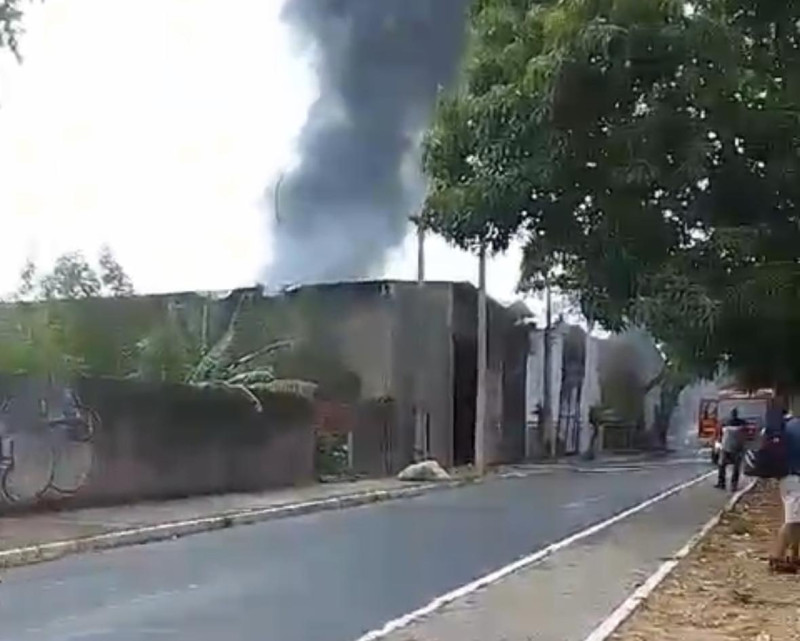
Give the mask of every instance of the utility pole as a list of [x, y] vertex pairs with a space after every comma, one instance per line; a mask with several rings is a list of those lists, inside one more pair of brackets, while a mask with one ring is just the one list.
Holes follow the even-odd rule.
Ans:
[[425, 229], [422, 221], [418, 219], [417, 223], [417, 281], [420, 286], [424, 283], [425, 277]]
[[417, 232], [417, 284], [416, 301], [414, 311], [415, 331], [418, 354], [417, 363], [414, 374], [414, 460], [426, 460], [430, 455], [427, 436], [423, 378], [424, 374], [422, 370], [423, 356], [427, 351], [424, 341], [424, 313], [423, 304], [425, 273], [425, 228], [421, 217], [411, 217], [411, 221], [415, 223]]
[[550, 457], [554, 459], [557, 457], [557, 442], [556, 423], [553, 419], [552, 412], [552, 341], [552, 299], [549, 278], [546, 274], [544, 283], [545, 289], [546, 313], [544, 334], [543, 375], [543, 423], [542, 428], [549, 440]]
[[475, 430], [474, 444], [475, 454], [475, 467], [478, 474], [484, 475], [486, 467], [485, 440], [485, 433], [487, 413], [487, 392], [486, 388], [487, 380], [487, 307], [486, 284], [486, 251], [485, 242], [480, 245], [479, 260], [479, 272], [477, 330], [477, 360]]

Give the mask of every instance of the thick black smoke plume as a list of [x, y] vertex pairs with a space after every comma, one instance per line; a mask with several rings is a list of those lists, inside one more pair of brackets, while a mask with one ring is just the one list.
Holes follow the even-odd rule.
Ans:
[[387, 251], [402, 242], [411, 216], [420, 201], [423, 183], [419, 174], [419, 139], [431, 116], [438, 90], [453, 78], [462, 52], [467, 0], [288, 0], [282, 17], [312, 46], [320, 93], [299, 139], [300, 165], [280, 184], [273, 261], [266, 278], [269, 286], [365, 277], [381, 266]]

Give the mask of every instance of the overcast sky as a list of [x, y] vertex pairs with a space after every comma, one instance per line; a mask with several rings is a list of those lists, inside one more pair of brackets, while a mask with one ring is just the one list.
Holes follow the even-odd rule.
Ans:
[[[26, 256], [45, 264], [64, 251], [81, 250], [91, 257], [104, 242], [110, 245], [140, 291], [212, 290], [253, 284], [269, 258], [269, 217], [263, 193], [281, 171], [292, 165], [294, 142], [317, 91], [314, 75], [279, 18], [282, 0], [51, 0], [30, 5], [23, 42], [23, 65], [0, 55], [0, 214], [3, 224], [3, 250], [0, 254], [0, 292], [12, 291]], [[428, 278], [476, 281], [476, 259], [434, 238], [428, 242]], [[505, 301], [514, 298], [519, 255], [517, 251], [489, 262], [489, 293]], [[385, 277], [414, 278], [416, 263], [415, 241], [411, 234], [406, 243], [388, 258]]]

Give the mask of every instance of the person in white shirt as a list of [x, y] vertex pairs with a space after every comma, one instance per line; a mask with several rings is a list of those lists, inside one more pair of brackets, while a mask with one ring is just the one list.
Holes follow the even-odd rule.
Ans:
[[738, 408], [733, 408], [730, 417], [722, 428], [718, 481], [716, 487], [720, 489], [726, 489], [727, 466], [732, 465], [731, 482], [731, 489], [737, 492], [740, 476], [744, 450], [746, 422], [739, 417]]

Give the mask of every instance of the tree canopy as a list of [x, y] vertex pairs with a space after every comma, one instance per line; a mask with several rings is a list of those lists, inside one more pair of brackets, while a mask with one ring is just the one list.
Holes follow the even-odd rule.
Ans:
[[642, 322], [664, 343], [672, 358], [708, 375], [722, 363], [750, 384], [800, 384], [800, 362], [793, 358], [791, 346], [800, 342], [800, 285], [798, 274], [800, 171], [800, 2], [772, 0], [476, 0], [470, 14], [471, 38], [459, 86], [443, 96], [425, 146], [425, 167], [431, 183], [425, 214], [427, 224], [464, 248], [486, 242], [492, 250], [504, 250], [516, 236], [524, 240], [523, 285], [538, 284], [544, 274], [578, 297], [585, 315], [611, 329]]
[[70, 380], [80, 376], [103, 376], [166, 383], [184, 383], [204, 387], [221, 387], [246, 396], [260, 411], [260, 392], [279, 392], [307, 396], [318, 393], [348, 399], [358, 397], [361, 381], [346, 369], [329, 349], [295, 337], [300, 318], [309, 324], [307, 335], [315, 336], [326, 327], [324, 314], [305, 304], [293, 314], [266, 314], [252, 291], [241, 291], [229, 299], [218, 300], [199, 294], [134, 296], [131, 281], [108, 247], [100, 250], [96, 268], [78, 251], [59, 256], [50, 271], [40, 274], [30, 259], [21, 270], [19, 287], [9, 302], [0, 302], [0, 372]]
[[100, 249], [97, 268], [92, 266], [81, 252], [68, 252], [58, 257], [50, 271], [40, 275], [34, 262], [28, 259], [20, 274], [20, 283], [14, 296], [19, 300], [70, 300], [106, 296], [124, 297], [134, 294], [132, 282], [107, 245]]
[[18, 45], [19, 43], [18, 39], [20, 34], [22, 14], [22, 5], [25, 0], [0, 0], [0, 49], [7, 48], [11, 50], [15, 55], [19, 55]]
[[[40, 274], [33, 260], [28, 260], [21, 271], [19, 284], [10, 302], [0, 303], [0, 371], [66, 377], [81, 373], [111, 375], [129, 371], [138, 361], [136, 345], [137, 336], [127, 327], [136, 325], [130, 317], [127, 324], [120, 324], [115, 316], [109, 315], [112, 308], [102, 302], [107, 297], [129, 297], [133, 292], [131, 282], [108, 248], [104, 247], [100, 253], [97, 268], [93, 267], [80, 252], [71, 252], [58, 257], [50, 271]], [[73, 304], [77, 300], [83, 300], [82, 305]]]

